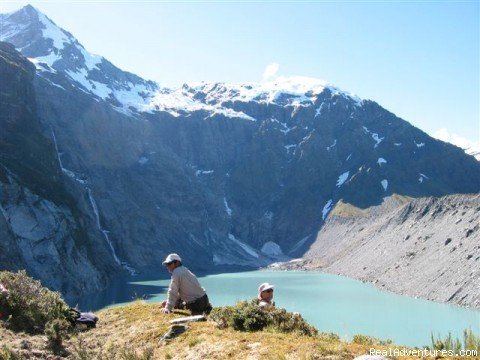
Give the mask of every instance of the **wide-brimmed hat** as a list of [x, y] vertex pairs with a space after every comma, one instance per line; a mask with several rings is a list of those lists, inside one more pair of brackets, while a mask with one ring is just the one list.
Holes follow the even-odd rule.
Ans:
[[260, 294], [264, 291], [271, 289], [275, 288], [274, 287], [274, 285], [267, 283], [263, 283], [259, 286], [258, 291], [259, 295]]
[[166, 265], [174, 261], [182, 261], [179, 255], [175, 253], [170, 253], [163, 262], [163, 263], [161, 264]]

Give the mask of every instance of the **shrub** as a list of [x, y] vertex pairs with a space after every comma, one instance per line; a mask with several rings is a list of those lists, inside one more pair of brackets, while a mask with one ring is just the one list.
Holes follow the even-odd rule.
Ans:
[[319, 334], [318, 335], [319, 340], [329, 342], [340, 342], [340, 336], [334, 333], [327, 333], [323, 332]]
[[235, 306], [227, 306], [214, 308], [210, 314], [209, 318], [217, 323], [220, 328], [231, 327], [236, 330], [243, 331], [260, 331], [266, 329], [286, 333], [292, 332], [310, 336], [317, 334], [317, 330], [306, 322], [300, 314], [287, 312], [285, 309], [272, 307], [264, 308], [258, 306], [258, 302], [256, 299], [249, 302], [245, 301], [238, 302]]
[[48, 347], [55, 352], [62, 350], [63, 340], [67, 338], [71, 327], [70, 323], [63, 319], [55, 319], [48, 322], [45, 328], [45, 334], [47, 337], [48, 343]]
[[461, 350], [475, 350], [480, 353], [480, 336], [475, 335], [471, 329], [466, 329], [463, 333], [463, 342], [457, 338], [454, 339], [450, 333], [443, 339], [439, 336], [437, 339], [431, 334], [432, 349], [437, 350], [452, 350], [457, 353]]
[[383, 346], [392, 344], [392, 340], [388, 339], [386, 340], [382, 340], [375, 337], [364, 335], [357, 335], [359, 334], [353, 336], [353, 343], [354, 343], [362, 345], [368, 345], [370, 346], [375, 345], [379, 345]]
[[57, 319], [68, 319], [69, 315], [69, 308], [57, 292], [53, 292], [42, 286], [40, 282], [27, 276], [26, 271], [20, 271], [16, 273], [2, 271], [0, 274], [0, 283], [7, 291], [0, 291], [0, 313], [7, 317], [6, 325], [13, 330], [32, 333], [44, 331], [47, 322]]

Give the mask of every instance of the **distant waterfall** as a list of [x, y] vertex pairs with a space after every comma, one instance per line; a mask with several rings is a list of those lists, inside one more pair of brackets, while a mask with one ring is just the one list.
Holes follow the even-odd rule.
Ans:
[[113, 257], [116, 263], [121, 266], [128, 271], [131, 275], [135, 275], [137, 273], [135, 269], [131, 267], [128, 263], [121, 261], [117, 255], [114, 247], [112, 242], [109, 237], [109, 231], [105, 229], [101, 226], [99, 213], [97, 204], [92, 194], [91, 189], [87, 187], [88, 197], [94, 213], [96, 221], [97, 227], [102, 233], [111, 251]]
[[85, 185], [87, 184], [86, 180], [84, 180], [77, 176], [74, 172], [63, 167], [63, 164], [61, 159], [61, 155], [59, 151], [57, 142], [55, 134], [52, 127], [51, 128], [52, 136], [54, 143], [59, 165], [63, 173], [69, 177], [82, 184]]
[[87, 185], [87, 181], [80, 178], [73, 172], [63, 167], [63, 164], [61, 159], [61, 155], [59, 151], [55, 133], [51, 127], [52, 136], [54, 143], [59, 165], [63, 173], [72, 178], [76, 181], [84, 185], [87, 191], [89, 199], [91, 205], [95, 216], [97, 227], [102, 233], [111, 251], [111, 253], [116, 263], [121, 266], [128, 271], [132, 276], [137, 274], [136, 270], [127, 263], [120, 260], [116, 253], [115, 249], [112, 242], [109, 237], [109, 233], [108, 230], [102, 228], [97, 204], [92, 194], [91, 189]]
[[60, 155], [58, 148], [58, 146], [56, 138], [55, 133], [52, 127], [49, 128], [51, 128], [52, 136], [54, 143], [55, 148], [58, 160], [60, 168], [62, 169], [62, 171], [64, 170]]

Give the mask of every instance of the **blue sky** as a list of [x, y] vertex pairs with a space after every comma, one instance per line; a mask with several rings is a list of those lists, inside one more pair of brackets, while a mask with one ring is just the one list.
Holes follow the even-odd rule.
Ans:
[[104, 56], [119, 67], [172, 87], [189, 81], [260, 82], [268, 65], [272, 75], [294, 76], [299, 75], [319, 78], [361, 97], [374, 100], [387, 109], [430, 134], [457, 143], [464, 141], [480, 144], [480, 1], [306, 1], [302, 2], [212, 1], [167, 2], [163, 1], [19, 1], [1, 0], [0, 12], [10, 12], [30, 3], [76, 37], [88, 51]]

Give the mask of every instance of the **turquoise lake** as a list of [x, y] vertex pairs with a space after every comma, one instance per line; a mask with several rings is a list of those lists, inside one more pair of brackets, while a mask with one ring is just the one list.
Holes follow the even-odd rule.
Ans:
[[[332, 332], [338, 334], [342, 339], [349, 340], [356, 334], [370, 335], [383, 339], [391, 339], [396, 345], [417, 346], [431, 345], [430, 334], [445, 336], [450, 332], [455, 336], [463, 339], [463, 330], [469, 328], [480, 335], [480, 312], [459, 307], [395, 294], [379, 290], [372, 285], [340, 276], [318, 272], [306, 272], [253, 271], [249, 272], [228, 273], [199, 277], [200, 282], [207, 291], [213, 306], [232, 305], [238, 301], [255, 297], [258, 285], [264, 281], [275, 285], [274, 299], [277, 307], [283, 307], [289, 311], [301, 313], [304, 318], [322, 332]], [[144, 297], [147, 302], [158, 302], [164, 299], [170, 279], [139, 281], [133, 279], [116, 285], [94, 298], [90, 297], [79, 303], [82, 308], [98, 309], [100, 307], [120, 305], [139, 297]]]

